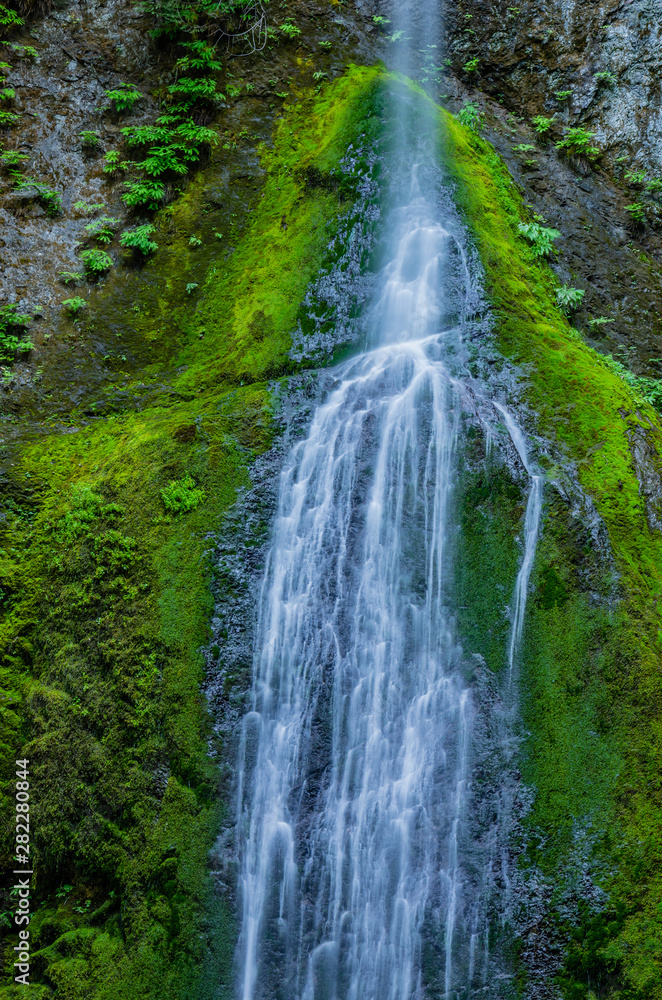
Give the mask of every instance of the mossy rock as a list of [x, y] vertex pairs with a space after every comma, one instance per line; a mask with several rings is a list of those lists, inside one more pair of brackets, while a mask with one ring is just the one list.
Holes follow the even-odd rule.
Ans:
[[[274, 439], [269, 381], [293, 369], [288, 353], [305, 291], [332, 250], [338, 218], [352, 206], [353, 186], [337, 172], [350, 140], [379, 133], [387, 88], [407, 87], [413, 107], [430, 121], [485, 271], [500, 351], [525, 374], [522, 388], [529, 407], [607, 528], [608, 558], [595, 560], [593, 598], [576, 571], [578, 537], [563, 504], [548, 503], [525, 639], [527, 669], [522, 678], [525, 779], [538, 793], [528, 828], [543, 831], [551, 846], [541, 855], [531, 848], [525, 861], [564, 883], [574, 827], [599, 818], [590, 858], [610, 902], [601, 915], [586, 907], [574, 927], [558, 927], [568, 941], [568, 958], [560, 981], [566, 997], [588, 998], [588, 981], [597, 974], [626, 1000], [662, 997], [659, 873], [662, 869], [660, 605], [662, 538], [650, 528], [632, 453], [633, 435], [648, 434], [658, 468], [659, 417], [575, 334], [556, 306], [553, 277], [517, 233], [526, 213], [512, 181], [492, 147], [435, 106], [423, 92], [381, 69], [354, 68], [318, 96], [304, 92], [291, 102], [262, 161], [267, 177], [253, 219], [229, 258], [214, 262], [193, 301], [165, 293], [150, 313], [130, 320], [158, 361], [135, 382], [71, 414], [70, 426], [17, 437], [11, 451], [3, 530], [2, 715], [4, 862], [11, 869], [12, 840], [8, 819], [15, 757], [29, 755], [34, 795], [36, 898], [54, 912], [55, 893], [63, 883], [72, 884], [71, 899], [43, 924], [34, 996], [123, 1000], [154, 997], [230, 997], [235, 926], [230, 902], [213, 895], [206, 858], [224, 813], [219, 772], [208, 754], [209, 740], [222, 760], [200, 690], [211, 613], [209, 539], [249, 479], [249, 462]], [[464, 633], [476, 623], [475, 647], [496, 673], [502, 657], [508, 621], [472, 567], [490, 534], [490, 571], [506, 588], [518, 559], [511, 535], [522, 511], [521, 491], [501, 470], [480, 476], [467, 469], [463, 483], [466, 544], [458, 563], [458, 588], [472, 595], [474, 613], [458, 621]], [[128, 322], [113, 282], [95, 301], [99, 322]], [[186, 510], [165, 511], [161, 491], [189, 479], [199, 493]], [[171, 213], [193, 213], [205, 193], [202, 173]], [[163, 284], [173, 288], [186, 258], [173, 252]], [[157, 259], [128, 282], [159, 277]], [[1, 995], [19, 996], [9, 980]], [[69, 928], [46, 944], [58, 926]]]

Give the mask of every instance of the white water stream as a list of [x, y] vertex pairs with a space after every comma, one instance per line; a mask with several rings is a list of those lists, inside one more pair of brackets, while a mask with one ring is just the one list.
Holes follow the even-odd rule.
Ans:
[[[240, 1000], [411, 1000], [428, 996], [424, 970], [426, 924], [435, 923], [442, 941], [436, 960], [445, 998], [468, 993], [475, 971], [475, 907], [462, 869], [461, 842], [470, 795], [472, 698], [461, 671], [462, 658], [448, 608], [452, 574], [452, 498], [465, 385], [450, 373], [446, 360], [461, 338], [460, 326], [442, 320], [453, 311], [449, 260], [462, 260], [459, 248], [436, 208], [419, 190], [414, 168], [410, 193], [391, 217], [394, 255], [383, 271], [371, 314], [374, 348], [338, 367], [336, 387], [316, 412], [307, 438], [295, 446], [281, 474], [279, 508], [260, 595], [251, 710], [243, 720], [237, 820], [241, 851], [240, 892], [242, 919], [238, 956]], [[508, 660], [511, 670], [521, 634], [540, 517], [542, 478], [533, 471], [522, 435], [509, 411], [498, 405], [491, 434], [502, 418], [532, 483], [526, 515], [524, 557], [516, 584]]]

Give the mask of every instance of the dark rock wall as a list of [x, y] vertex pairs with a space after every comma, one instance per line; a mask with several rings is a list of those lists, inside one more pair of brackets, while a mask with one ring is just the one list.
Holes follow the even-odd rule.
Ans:
[[[457, 72], [472, 57], [479, 56], [481, 85], [494, 96], [503, 96], [509, 106], [528, 116], [557, 113], [560, 123], [583, 123], [595, 131], [611, 162], [617, 157], [628, 153], [633, 163], [659, 174], [662, 170], [662, 96], [660, 86], [662, 71], [662, 3], [658, 0], [605, 0], [597, 3], [568, 0], [557, 2], [464, 0], [447, 6], [449, 53]], [[610, 72], [616, 80], [613, 84], [600, 81], [595, 73]], [[560, 102], [555, 98], [555, 92], [572, 90], [572, 96]]]

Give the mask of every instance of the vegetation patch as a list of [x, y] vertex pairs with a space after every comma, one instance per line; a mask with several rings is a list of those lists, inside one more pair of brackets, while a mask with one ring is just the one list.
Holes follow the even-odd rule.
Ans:
[[[279, 124], [273, 148], [262, 150], [270, 174], [253, 222], [228, 260], [219, 246], [196, 298], [180, 292], [176, 334], [161, 326], [155, 347], [162, 361], [140, 377], [159, 380], [160, 394], [136, 411], [130, 391], [110, 408], [87, 400], [84, 412], [70, 413], [65, 427], [56, 424], [19, 436], [12, 448], [3, 511], [0, 567], [2, 728], [1, 799], [6, 820], [16, 756], [31, 759], [34, 868], [39, 873], [33, 901], [33, 992], [37, 998], [230, 998], [233, 980], [232, 961], [235, 938], [231, 902], [212, 893], [207, 858], [225, 810], [224, 748], [212, 731], [200, 689], [211, 614], [209, 538], [248, 479], [248, 462], [270, 444], [273, 432], [267, 379], [290, 368], [287, 355], [301, 300], [325, 255], [339, 213], [351, 207], [353, 189], [339, 169], [348, 144], [371, 127], [378, 70], [356, 69], [318, 96], [303, 93]], [[131, 293], [137, 271], [127, 273], [128, 292], [112, 279], [97, 295], [95, 321], [107, 313], [123, 328], [147, 325]], [[165, 254], [140, 270], [159, 292], [171, 279]], [[174, 209], [183, 219], [204, 186], [203, 175]], [[12, 870], [12, 828], [2, 829], [4, 871]], [[150, 251], [151, 226], [126, 245]], [[157, 317], [172, 315], [167, 298], [153, 303]], [[81, 255], [89, 268], [94, 255], [108, 256], [97, 246]], [[64, 308], [86, 316], [81, 300], [71, 299]], [[183, 259], [175, 242], [176, 274], [182, 275]], [[10, 310], [8, 327], [26, 324]], [[111, 226], [100, 218], [91, 235]], [[187, 253], [192, 225], [180, 241]], [[2, 994], [12, 998], [17, 990], [7, 984]]]
[[[563, 579], [578, 557], [557, 533], [558, 553], [537, 565], [543, 604], [531, 618], [525, 636], [531, 652], [523, 677], [524, 725], [528, 732], [524, 777], [538, 792], [530, 824], [546, 845], [538, 858], [559, 885], [565, 885], [579, 830], [586, 831], [590, 865], [609, 902], [602, 907], [586, 906], [565, 929], [572, 941], [563, 979], [564, 996], [580, 999], [611, 993], [633, 1000], [662, 996], [662, 939], [659, 904], [662, 863], [662, 814], [659, 803], [662, 768], [662, 674], [660, 668], [662, 536], [649, 525], [655, 517], [637, 477], [632, 442], [646, 440], [651, 464], [659, 472], [660, 421], [655, 411], [613, 365], [586, 346], [557, 306], [555, 278], [537, 252], [522, 239], [521, 225], [530, 225], [514, 182], [491, 145], [442, 111], [448, 168], [454, 178], [458, 201], [475, 236], [497, 320], [497, 332], [502, 352], [525, 369], [527, 401], [539, 416], [538, 429], [557, 442], [605, 524], [617, 575], [613, 580], [602, 566], [598, 600], [576, 578], [569, 588]], [[568, 151], [587, 145], [591, 137], [566, 135]], [[561, 926], [567, 919], [560, 909], [556, 915]]]

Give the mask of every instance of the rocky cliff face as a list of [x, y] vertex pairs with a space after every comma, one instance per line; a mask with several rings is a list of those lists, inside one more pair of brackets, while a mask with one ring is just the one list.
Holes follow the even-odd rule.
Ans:
[[567, 0], [558, 3], [518, 2], [461, 2], [447, 6], [450, 52], [456, 71], [472, 57], [479, 57], [481, 86], [494, 96], [503, 98], [510, 108], [530, 118], [537, 114], [554, 115], [559, 124], [580, 124], [593, 130], [610, 167], [621, 157], [627, 156], [630, 164], [659, 176], [662, 172], [662, 96], [660, 82], [662, 67], [662, 4], [657, 0], [603, 0], [594, 4]]
[[[662, 219], [657, 181], [662, 172], [661, 28], [662, 5], [658, 2], [584, 4], [486, 3], [462, 2], [447, 5], [448, 52], [455, 78], [445, 85], [457, 110], [465, 100], [475, 100], [487, 113], [488, 134], [502, 154], [531, 208], [561, 232], [558, 258], [554, 265], [563, 283], [585, 290], [585, 297], [573, 319], [590, 343], [602, 352], [615, 354], [637, 373], [659, 377], [662, 298], [659, 262], [662, 258]], [[586, 129], [599, 155], [591, 161], [580, 151], [558, 151], [557, 147], [571, 129]], [[535, 128], [538, 115], [549, 121], [543, 135]]]
[[[82, 270], [77, 253], [90, 237], [84, 227], [103, 215], [119, 218], [125, 226], [129, 217], [121, 198], [121, 190], [103, 170], [104, 154], [119, 147], [124, 122], [111, 112], [105, 92], [128, 80], [139, 86], [142, 96], [131, 121], [140, 124], [154, 120], [157, 106], [150, 95], [169, 63], [147, 40], [152, 21], [137, 7], [112, 0], [104, 4], [58, 4], [44, 17], [29, 18], [24, 27], [11, 32], [3, 49], [5, 85], [15, 91], [10, 110], [18, 117], [16, 123], [2, 133], [2, 153], [16, 152], [23, 159], [17, 167], [5, 159], [0, 180], [0, 210], [2, 271], [0, 277], [1, 302], [16, 305], [18, 311], [39, 316], [30, 333], [35, 348], [28, 357], [19, 357], [4, 380], [13, 390], [29, 389], [36, 371], [60, 364], [67, 351], [67, 328], [60, 329], [62, 299], [81, 293], [77, 281], [65, 283], [64, 275]], [[44, 200], [44, 191], [52, 191], [59, 201], [58, 208]], [[86, 130], [98, 138], [86, 143], [83, 134]], [[72, 358], [67, 365], [71, 374]]]

